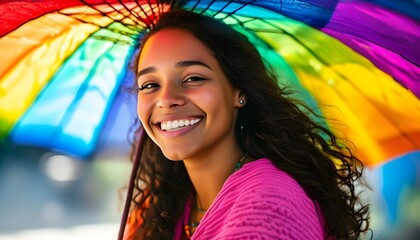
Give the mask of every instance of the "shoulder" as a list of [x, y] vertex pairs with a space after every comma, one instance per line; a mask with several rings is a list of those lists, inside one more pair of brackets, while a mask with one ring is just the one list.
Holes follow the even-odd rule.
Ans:
[[278, 169], [267, 159], [259, 159], [254, 162], [248, 163], [229, 180], [241, 182], [236, 185], [238, 194], [228, 216], [226, 228], [229, 229], [229, 235], [234, 236], [248, 232], [247, 234], [263, 234], [268, 238], [273, 237], [273, 239], [286, 239], [290, 238], [301, 239], [321, 239], [323, 235], [323, 231], [318, 216], [314, 202], [307, 196], [305, 192], [295, 179], [283, 171]]
[[287, 173], [275, 167], [269, 159], [263, 158], [254, 161], [247, 164], [241, 169], [233, 175], [231, 177], [229, 180], [235, 186], [241, 188], [243, 193], [258, 191], [273, 191], [278, 194], [285, 195], [291, 195], [297, 197], [305, 197], [306, 194], [298, 182]]

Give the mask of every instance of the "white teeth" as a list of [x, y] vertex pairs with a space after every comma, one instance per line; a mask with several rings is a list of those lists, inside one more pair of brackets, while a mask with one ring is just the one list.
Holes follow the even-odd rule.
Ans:
[[162, 130], [171, 131], [179, 130], [179, 129], [184, 127], [191, 126], [197, 123], [201, 120], [200, 118], [196, 118], [191, 120], [185, 119], [180, 120], [168, 121], [161, 122], [161, 128]]

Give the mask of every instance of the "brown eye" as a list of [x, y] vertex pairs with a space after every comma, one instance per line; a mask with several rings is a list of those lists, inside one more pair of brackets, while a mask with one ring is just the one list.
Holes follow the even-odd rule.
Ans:
[[184, 80], [184, 83], [193, 82], [202, 81], [207, 80], [206, 78], [199, 76], [191, 76], [193, 77], [189, 77]]
[[147, 83], [143, 84], [143, 85], [139, 87], [139, 91], [147, 90], [159, 87], [159, 85], [155, 83]]
[[190, 76], [192, 77], [188, 77], [181, 83], [186, 87], [197, 87], [203, 85], [207, 79], [201, 76]]

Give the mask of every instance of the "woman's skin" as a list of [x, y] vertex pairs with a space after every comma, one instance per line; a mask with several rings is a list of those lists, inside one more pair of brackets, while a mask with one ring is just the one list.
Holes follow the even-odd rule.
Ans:
[[[174, 28], [160, 31], [149, 38], [144, 46], [139, 59], [138, 69], [139, 73], [138, 82], [139, 89], [138, 98], [138, 115], [148, 135], [162, 150], [165, 156], [172, 160], [183, 160], [197, 194], [197, 200], [202, 208], [207, 210], [221, 189], [225, 181], [234, 171], [237, 161], [244, 155], [244, 151], [240, 149], [235, 138], [234, 129], [238, 109], [246, 104], [246, 97], [242, 95], [240, 90], [232, 87], [217, 61], [203, 43], [198, 40], [188, 31]], [[201, 218], [203, 214], [197, 214], [192, 218]], [[184, 126], [187, 119], [191, 124]], [[245, 103], [241, 104], [240, 100], [244, 99]]]

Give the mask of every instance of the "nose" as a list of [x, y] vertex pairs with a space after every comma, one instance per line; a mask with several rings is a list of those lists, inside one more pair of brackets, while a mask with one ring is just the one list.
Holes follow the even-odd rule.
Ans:
[[179, 106], [181, 106], [185, 104], [185, 97], [182, 93], [182, 90], [180, 89], [176, 86], [171, 85], [168, 85], [161, 87], [160, 93], [157, 101], [156, 106], [160, 108], [173, 108]]

